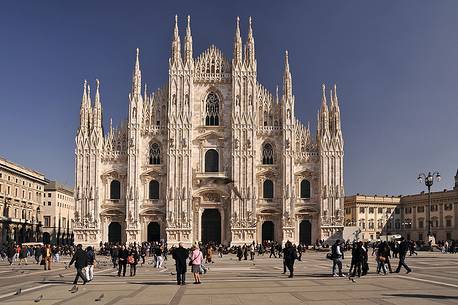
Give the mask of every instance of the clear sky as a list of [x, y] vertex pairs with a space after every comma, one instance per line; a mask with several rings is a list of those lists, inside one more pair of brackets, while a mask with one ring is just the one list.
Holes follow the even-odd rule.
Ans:
[[111, 116], [116, 126], [127, 115], [128, 99], [136, 47], [140, 47], [142, 75], [150, 89], [160, 87], [167, 81], [168, 60], [175, 13], [179, 16], [180, 30], [183, 38], [186, 15], [190, 13], [195, 57], [213, 43], [231, 58], [236, 15], [241, 16], [242, 38], [245, 43], [248, 16], [252, 15], [258, 67], [258, 80], [273, 92], [277, 83], [281, 87], [284, 51], [288, 48], [296, 105], [296, 114], [305, 123], [309, 120], [314, 130], [321, 99], [321, 84], [337, 84], [345, 143], [345, 186], [347, 195], [357, 193], [398, 195], [419, 192], [425, 188], [415, 181], [419, 171], [439, 170], [444, 179], [433, 187], [437, 190], [451, 187], [458, 164], [457, 93], [458, 69], [458, 1], [269, 1], [225, 1], [88, 1], [3, 1], [0, 10], [0, 155], [20, 164], [41, 171], [49, 178], [73, 185], [74, 177], [74, 139], [78, 126], [83, 80], [88, 79], [94, 89], [96, 78], [100, 79], [105, 129]]

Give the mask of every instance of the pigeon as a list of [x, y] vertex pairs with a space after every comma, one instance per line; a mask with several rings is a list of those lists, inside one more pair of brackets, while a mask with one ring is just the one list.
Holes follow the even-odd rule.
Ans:
[[14, 295], [18, 295], [22, 293], [22, 289], [20, 287], [15, 293]]
[[34, 298], [34, 302], [36, 302], [36, 303], [41, 301], [43, 299], [43, 295], [38, 296], [35, 300]]
[[66, 264], [65, 267], [66, 271], [68, 268], [68, 266]]
[[21, 270], [20, 273], [22, 274], [26, 271], [23, 270]]
[[59, 275], [60, 278], [64, 278], [64, 275], [60, 274]]
[[176, 274], [172, 272], [171, 272], [170, 273], [172, 276]]
[[95, 299], [96, 303], [98, 301], [100, 301], [104, 298], [104, 294], [102, 293], [99, 297]]

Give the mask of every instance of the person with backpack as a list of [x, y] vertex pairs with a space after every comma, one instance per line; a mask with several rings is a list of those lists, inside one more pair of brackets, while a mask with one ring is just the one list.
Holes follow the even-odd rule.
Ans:
[[[341, 249], [340, 243], [340, 239], [337, 239], [331, 248], [331, 255], [333, 262], [332, 271], [332, 275], [336, 277], [336, 276], [343, 277], [342, 271], [342, 267], [343, 253]], [[338, 269], [338, 273], [337, 275], [335, 271], [337, 265]]]

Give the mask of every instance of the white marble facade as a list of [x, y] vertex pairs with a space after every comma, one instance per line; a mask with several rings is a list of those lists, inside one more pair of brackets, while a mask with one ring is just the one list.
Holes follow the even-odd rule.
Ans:
[[75, 155], [76, 186], [75, 241], [85, 244], [97, 244], [101, 241], [136, 242], [163, 239], [172, 244], [182, 241], [188, 244], [198, 240], [237, 244], [264, 240], [313, 242], [317, 239], [327, 239], [340, 234], [343, 228], [343, 143], [340, 120], [340, 113], [335, 86], [326, 97], [324, 85], [316, 136], [312, 136], [309, 125], [305, 126], [295, 116], [295, 101], [287, 51], [285, 55], [282, 93], [273, 95], [257, 80], [257, 65], [252, 27], [250, 17], [247, 40], [243, 46], [237, 17], [232, 60], [227, 59], [216, 46], [211, 46], [197, 57], [193, 56], [190, 22], [189, 17], [182, 52], [177, 19], [175, 25], [169, 62], [169, 82], [151, 94], [142, 82], [138, 48], [128, 104], [128, 120], [115, 129], [111, 123], [108, 132], [104, 132], [102, 126], [102, 108], [98, 80], [93, 104], [89, 86], [85, 81], [80, 114], [80, 126], [77, 131]]

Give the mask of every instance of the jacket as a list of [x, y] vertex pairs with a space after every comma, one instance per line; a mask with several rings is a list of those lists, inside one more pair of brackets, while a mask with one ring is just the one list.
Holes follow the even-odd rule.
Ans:
[[83, 249], [79, 248], [78, 248], [74, 254], [69, 264], [69, 265], [73, 265], [71, 264], [75, 263], [75, 268], [77, 269], [81, 269], [87, 266], [88, 264], [87, 254]]

